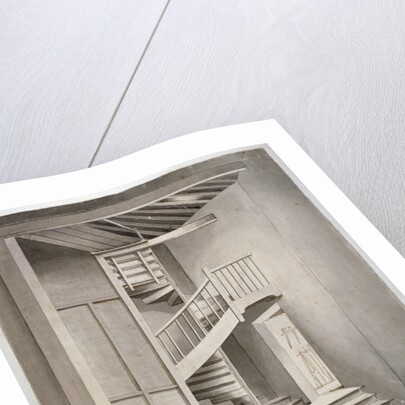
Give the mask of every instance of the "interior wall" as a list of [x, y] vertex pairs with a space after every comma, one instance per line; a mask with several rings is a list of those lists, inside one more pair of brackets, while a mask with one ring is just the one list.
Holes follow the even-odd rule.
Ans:
[[[8, 341], [36, 397], [41, 404], [55, 404], [68, 405], [68, 401], [56, 378], [23, 318], [7, 288], [1, 277], [0, 280], [0, 325], [1, 329]], [[10, 269], [5, 260], [6, 251], [0, 247], [0, 267], [4, 266], [4, 270]], [[44, 384], [44, 380], [48, 383]]]
[[[404, 308], [373, 271], [299, 190], [278, 166], [264, 154], [247, 154], [245, 160], [248, 169], [240, 175], [239, 181], [208, 204], [198, 213], [198, 218], [212, 212], [219, 220], [187, 236], [170, 242], [167, 246], [197, 286], [204, 278], [201, 268], [213, 267], [252, 251], [254, 260], [258, 265], [277, 285], [283, 293], [281, 304], [290, 318], [296, 325], [332, 371], [345, 386], [355, 386], [366, 385], [364, 390], [399, 399], [405, 399], [405, 365], [403, 361], [405, 354], [405, 335]], [[243, 334], [239, 334], [239, 341], [251, 356], [258, 359], [262, 355], [253, 342], [258, 340], [254, 328], [244, 325]], [[270, 366], [265, 372], [274, 373]]]

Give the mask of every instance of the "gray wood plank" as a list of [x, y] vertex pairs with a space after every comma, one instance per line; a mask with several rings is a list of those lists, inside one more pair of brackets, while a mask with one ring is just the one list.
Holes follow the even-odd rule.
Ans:
[[225, 125], [275, 118], [392, 243], [405, 255], [405, 223], [402, 219], [405, 199], [404, 129], [405, 77], [402, 73], [405, 50], [402, 44], [405, 37], [404, 2], [395, 0], [387, 4], [382, 0], [348, 2], [303, 0], [291, 2], [250, 0], [216, 1], [179, 0], [170, 4], [96, 159], [96, 164], [108, 161], [179, 135]]
[[0, 125], [0, 181], [4, 182], [37, 177], [75, 170], [87, 167], [93, 155], [153, 31], [167, 0], [154, 0], [146, 2], [140, 0], [96, 1], [79, 1], [55, 2], [46, 0], [41, 2], [8, 2], [3, 5], [0, 15], [1, 36], [0, 41], [0, 111], [2, 118]]

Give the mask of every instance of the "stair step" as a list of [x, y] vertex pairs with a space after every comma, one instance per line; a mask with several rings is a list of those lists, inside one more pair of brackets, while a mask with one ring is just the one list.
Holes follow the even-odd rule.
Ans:
[[[193, 391], [194, 396], [199, 400], [205, 398], [210, 398], [217, 402], [218, 398], [212, 399], [215, 397], [220, 397], [223, 401], [228, 400], [232, 398], [238, 398], [234, 396], [234, 392], [241, 389], [239, 384], [230, 384], [232, 385], [221, 386], [214, 388], [210, 390], [199, 392], [195, 392]], [[224, 396], [227, 395], [227, 397]]]
[[385, 399], [381, 400], [376, 398], [376, 400], [372, 402], [370, 402], [370, 405], [382, 405], [391, 404], [392, 399]]
[[292, 399], [291, 402], [290, 401], [288, 405], [305, 405], [305, 402], [301, 399]]
[[262, 394], [262, 395], [257, 396], [257, 399], [260, 403], [261, 404], [263, 405], [268, 402], [268, 399], [266, 395]]
[[196, 383], [191, 386], [192, 391], [195, 392], [209, 389], [219, 387], [219, 386], [232, 383], [236, 381], [235, 377], [232, 375], [228, 374], [228, 375], [223, 376], [215, 378], [216, 379], [206, 381], [201, 383]]
[[221, 394], [214, 397], [213, 400], [216, 404], [221, 403], [219, 404], [228, 403], [223, 401], [229, 401], [234, 405], [235, 402], [231, 401], [236, 399], [239, 403], [242, 398], [247, 397], [246, 393], [243, 388], [238, 388], [240, 389], [234, 389], [227, 393]]
[[149, 304], [163, 300], [170, 294], [174, 291], [174, 287], [173, 286], [169, 284], [163, 288], [153, 293], [147, 297], [143, 299], [144, 304]]
[[136, 297], [151, 293], [151, 292], [159, 290], [171, 284], [166, 280], [162, 280], [161, 279], [160, 284], [155, 283], [155, 282], [143, 285], [144, 286], [137, 286], [134, 291], [128, 290], [130, 289], [127, 290], [128, 294], [132, 297]]
[[367, 393], [363, 393], [349, 401], [344, 403], [344, 405], [356, 405], [363, 404], [367, 401], [368, 403], [371, 398], [377, 399], [376, 398], [374, 394]]
[[204, 368], [205, 368], [211, 365], [216, 364], [220, 362], [224, 362], [225, 363], [222, 357], [219, 357], [214, 355], [205, 362], [197, 372], [198, 373]]
[[190, 385], [194, 384], [194, 383], [208, 379], [217, 378], [217, 377], [225, 374], [229, 374], [229, 369], [225, 367], [220, 368], [204, 374], [200, 374], [196, 376], [192, 376], [191, 378], [187, 380], [187, 384]]
[[289, 396], [281, 396], [267, 402], [265, 401], [261, 402], [265, 405], [305, 405], [305, 402], [301, 399], [291, 399], [291, 397]]
[[354, 387], [348, 388], [338, 389], [323, 395], [316, 399], [311, 405], [338, 405], [343, 404], [362, 394], [361, 387]]
[[177, 291], [174, 290], [167, 301], [170, 306], [174, 306], [183, 303], [183, 300], [177, 292]]
[[288, 396], [280, 396], [271, 400], [264, 404], [267, 405], [274, 405], [289, 404], [287, 403], [291, 402], [291, 398]]
[[209, 364], [211, 365], [203, 366], [195, 373], [193, 375], [191, 378], [208, 375], [212, 372], [219, 369], [226, 368], [227, 364], [223, 361], [218, 361], [220, 362]]

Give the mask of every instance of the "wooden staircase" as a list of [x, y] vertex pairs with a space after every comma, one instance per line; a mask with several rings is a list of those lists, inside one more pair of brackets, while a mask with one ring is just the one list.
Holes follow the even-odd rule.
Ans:
[[210, 270], [203, 269], [206, 279], [200, 287], [187, 301], [176, 288], [165, 269], [151, 249], [129, 251], [124, 254], [105, 258], [108, 264], [121, 282], [129, 295], [142, 298], [145, 305], [165, 301], [170, 305], [185, 304], [182, 308], [163, 326], [154, 334], [165, 349], [183, 377], [197, 400], [204, 404], [216, 404], [221, 405], [229, 403], [275, 405], [390, 405], [392, 400], [379, 399], [376, 394], [364, 393], [361, 387], [335, 389], [322, 395], [310, 404], [301, 399], [294, 399], [287, 395], [268, 400], [264, 397], [251, 401], [252, 395], [247, 388], [242, 386], [218, 349], [239, 323], [244, 321], [243, 314], [248, 306], [265, 299], [274, 299], [282, 295], [274, 284], [270, 283], [264, 274], [254, 263], [250, 253], [234, 261]]
[[[187, 371], [187, 375], [182, 374], [197, 400], [209, 400], [212, 405], [246, 398], [251, 394], [241, 384], [218, 349], [222, 343], [229, 335], [237, 324], [242, 320], [242, 313], [247, 305], [246, 297], [242, 293], [250, 285], [253, 293], [257, 295], [259, 301], [263, 296], [263, 290], [269, 290], [272, 296], [275, 292], [274, 287], [269, 284], [264, 276], [256, 275], [256, 284], [248, 280], [244, 290], [240, 290], [243, 285], [241, 280], [235, 281], [243, 276], [241, 271], [248, 271], [247, 263], [253, 266], [253, 262], [249, 254], [232, 263], [243, 262], [232, 280], [227, 283], [223, 281], [224, 286], [222, 293], [212, 284], [208, 278], [215, 274], [221, 278], [220, 269], [225, 270], [223, 266], [208, 273], [207, 281], [199, 289], [188, 301], [181, 311], [182, 315], [177, 317], [173, 324], [185, 330], [197, 332], [201, 340], [211, 332], [208, 340], [195, 351], [189, 359], [189, 364], [193, 362], [193, 367]], [[142, 298], [144, 303], [150, 305], [154, 303], [165, 301], [170, 305], [176, 305], [187, 301], [176, 288], [167, 272], [151, 249], [139, 251], [126, 251], [123, 255], [105, 256], [106, 261], [130, 296]], [[192, 342], [193, 338], [186, 335], [177, 336], [177, 343], [172, 339], [172, 335], [166, 335], [170, 339], [168, 343], [160, 336], [159, 339], [176, 365], [177, 361], [167, 343], [179, 348], [186, 343]], [[223, 319], [222, 327], [212, 331], [219, 319]], [[233, 313], [231, 307], [239, 313], [236, 319]], [[238, 304], [242, 298], [242, 307]], [[255, 285], [263, 287], [254, 289]], [[209, 350], [203, 348], [209, 345]], [[204, 358], [201, 358], [201, 351]], [[254, 277], [253, 272], [250, 277]]]
[[274, 299], [282, 295], [275, 285], [270, 283], [263, 273], [253, 262], [250, 253], [241, 258], [209, 271], [204, 269], [206, 280], [181, 309], [164, 325], [157, 331], [155, 335], [167, 352], [181, 375], [186, 381], [197, 372], [220, 347], [238, 324], [244, 321], [243, 314], [248, 306], [264, 299]]

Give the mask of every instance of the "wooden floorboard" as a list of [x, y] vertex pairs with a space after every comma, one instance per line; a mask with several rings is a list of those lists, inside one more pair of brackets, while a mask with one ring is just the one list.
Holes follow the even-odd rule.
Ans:
[[44, 1], [5, 2], [0, 13], [1, 36], [0, 41], [0, 143], [0, 181], [4, 182], [37, 177], [80, 169], [87, 167], [95, 152], [118, 103], [143, 52], [166, 4], [166, 0], [153, 0], [83, 1], [75, 0], [62, 2]]

